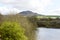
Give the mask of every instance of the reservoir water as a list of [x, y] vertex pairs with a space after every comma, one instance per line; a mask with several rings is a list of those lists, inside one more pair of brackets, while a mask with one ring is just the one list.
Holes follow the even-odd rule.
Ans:
[[60, 40], [60, 29], [56, 29], [50, 28], [37, 28], [36, 35], [37, 33], [37, 40]]

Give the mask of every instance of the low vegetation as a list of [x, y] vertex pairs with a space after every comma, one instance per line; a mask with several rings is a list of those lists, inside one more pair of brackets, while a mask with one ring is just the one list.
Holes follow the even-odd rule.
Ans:
[[[31, 21], [33, 20], [29, 20], [28, 17], [25, 17], [18, 14], [14, 15], [4, 15], [0, 16], [0, 17], [2, 20], [0, 20], [1, 22], [1, 24], [4, 28], [5, 26], [2, 25], [2, 23], [6, 24], [4, 23], [6, 20], [7, 24], [9, 24], [10, 25], [8, 22], [15, 22], [19, 23], [20, 26], [24, 29], [25, 29], [24, 33], [25, 31], [24, 35], [29, 39], [27, 40], [35, 40], [36, 34], [35, 36], [35, 32], [37, 25], [36, 24]], [[12, 27], [13, 23], [11, 23], [11, 25]], [[8, 25], [6, 25], [7, 28]], [[9, 31], [8, 33], [10, 33]], [[3, 18], [4, 19], [2, 19], [2, 18]], [[23, 37], [23, 39], [24, 39], [24, 38]]]
[[27, 37], [23, 34], [25, 33], [23, 28], [20, 26], [22, 25], [20, 25], [16, 22], [11, 22], [5, 21], [7, 22], [3, 22], [0, 27], [0, 39], [3, 40], [27, 40]]

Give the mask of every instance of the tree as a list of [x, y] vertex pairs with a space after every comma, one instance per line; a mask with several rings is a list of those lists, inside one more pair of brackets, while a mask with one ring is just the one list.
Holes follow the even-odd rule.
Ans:
[[27, 40], [27, 38], [24, 34], [24, 29], [20, 26], [22, 25], [18, 25], [20, 24], [16, 22], [3, 22], [1, 26], [0, 27], [0, 39], [3, 40]]

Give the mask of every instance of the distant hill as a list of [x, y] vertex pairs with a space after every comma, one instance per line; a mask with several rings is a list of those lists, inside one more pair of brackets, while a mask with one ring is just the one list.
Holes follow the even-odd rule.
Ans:
[[36, 13], [35, 13], [31, 11], [23, 11], [19, 13], [20, 15], [27, 16], [36, 16], [41, 15]]

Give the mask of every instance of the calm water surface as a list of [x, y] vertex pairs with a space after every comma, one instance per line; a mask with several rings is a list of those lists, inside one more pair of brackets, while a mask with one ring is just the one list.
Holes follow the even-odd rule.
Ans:
[[37, 40], [60, 40], [60, 29], [56, 29], [50, 28], [37, 28], [36, 35], [37, 33]]

